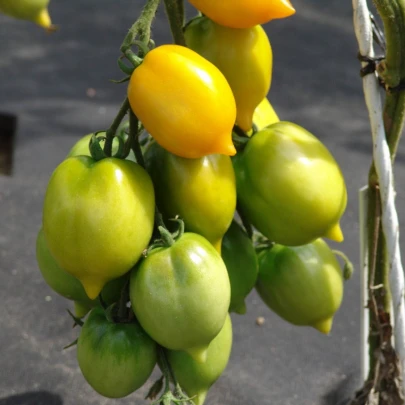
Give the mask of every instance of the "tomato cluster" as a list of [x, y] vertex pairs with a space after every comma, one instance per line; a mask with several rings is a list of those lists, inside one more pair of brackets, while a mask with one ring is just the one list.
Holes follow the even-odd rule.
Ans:
[[229, 312], [244, 314], [246, 310], [245, 298], [255, 286], [264, 302], [281, 317], [294, 324], [310, 326], [329, 334], [333, 316], [342, 301], [343, 277], [335, 255], [321, 238], [326, 237], [338, 241], [344, 239], [338, 223], [346, 207], [346, 189], [340, 169], [329, 151], [315, 136], [296, 124], [281, 121], [266, 98], [270, 88], [273, 56], [269, 39], [259, 24], [293, 14], [294, 10], [288, 0], [251, 2], [246, 0], [210, 1], [189, 0], [205, 14], [189, 22], [184, 29], [186, 46], [165, 45], [149, 50], [131, 75], [128, 88], [129, 128], [87, 135], [75, 145], [50, 178], [44, 201], [42, 226], [37, 239], [37, 260], [45, 280], [59, 294], [75, 302], [76, 322], [83, 325], [77, 344], [78, 363], [86, 380], [99, 394], [114, 398], [124, 397], [144, 385], [157, 363], [164, 372], [168, 363], [180, 384], [197, 405], [203, 404], [208, 390], [226, 368], [232, 346], [232, 328]]

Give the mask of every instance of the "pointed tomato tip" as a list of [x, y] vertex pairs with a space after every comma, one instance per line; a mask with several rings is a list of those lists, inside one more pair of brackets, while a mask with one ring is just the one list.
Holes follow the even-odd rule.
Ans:
[[193, 359], [196, 362], [201, 364], [206, 362], [207, 358], [207, 352], [208, 346], [204, 347], [190, 348], [186, 350], [185, 350]]
[[338, 222], [336, 225], [335, 225], [326, 232], [325, 237], [336, 242], [341, 242], [344, 240], [344, 236], [339, 224]]
[[296, 12], [295, 8], [294, 8], [289, 0], [282, 0], [278, 11], [278, 15], [274, 18], [286, 18], [291, 16], [295, 14]]
[[320, 332], [328, 336], [332, 328], [333, 321], [333, 317], [332, 317], [325, 320], [320, 321], [313, 324], [311, 326], [318, 330]]
[[218, 153], [223, 154], [228, 156], [232, 156], [236, 155], [237, 152], [235, 147], [231, 141], [229, 144], [223, 145], [223, 146]]
[[105, 283], [99, 280], [98, 279], [95, 283], [94, 280], [80, 280], [86, 293], [88, 297], [92, 300], [96, 299], [99, 295]]
[[91, 308], [88, 304], [77, 301], [74, 301], [74, 310], [75, 316], [79, 318], [83, 318], [90, 310]]
[[242, 300], [236, 304], [232, 306], [231, 310], [236, 313], [240, 315], [245, 315], [247, 311], [246, 304], [244, 300]]

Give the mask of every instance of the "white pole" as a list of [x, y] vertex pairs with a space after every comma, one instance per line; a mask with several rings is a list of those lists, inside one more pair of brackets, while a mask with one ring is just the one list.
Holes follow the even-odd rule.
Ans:
[[368, 377], [370, 365], [369, 356], [369, 346], [368, 342], [369, 334], [369, 311], [367, 306], [369, 297], [368, 292], [368, 238], [367, 217], [368, 185], [359, 190], [359, 221], [360, 243], [360, 265], [361, 297], [360, 325], [361, 349], [361, 375], [362, 381], [366, 381]]
[[[399, 359], [402, 371], [405, 370], [405, 310], [404, 287], [404, 277], [399, 246], [399, 229], [398, 218], [395, 206], [395, 191], [393, 185], [393, 179], [392, 166], [389, 149], [386, 139], [382, 114], [383, 109], [379, 85], [376, 74], [369, 74], [363, 77], [363, 87], [370, 120], [373, 140], [373, 155], [380, 189], [382, 212], [382, 226], [385, 237], [390, 272], [389, 280], [393, 303], [393, 318], [395, 349]], [[359, 45], [360, 52], [363, 56], [374, 57], [373, 40], [370, 16], [366, 0], [353, 0], [354, 18], [354, 23], [356, 35]], [[405, 393], [405, 378], [402, 378], [402, 386]]]

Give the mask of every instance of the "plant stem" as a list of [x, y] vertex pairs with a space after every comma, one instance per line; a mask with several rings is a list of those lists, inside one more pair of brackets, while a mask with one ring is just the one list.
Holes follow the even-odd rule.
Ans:
[[134, 152], [136, 159], [137, 163], [144, 168], [145, 168], [145, 163], [142, 152], [141, 146], [139, 142], [139, 138], [138, 127], [139, 122], [138, 119], [132, 111], [133, 110], [130, 110], [129, 117], [130, 125], [129, 129], [130, 133], [130, 137], [132, 141], [132, 148]]
[[128, 98], [126, 98], [123, 103], [118, 112], [118, 113], [110, 127], [107, 131], [106, 134], [106, 139], [104, 147], [104, 152], [107, 156], [111, 156], [112, 152], [112, 147], [113, 139], [120, 124], [122, 120], [125, 116], [129, 108], [129, 103]]
[[134, 42], [137, 36], [139, 36], [140, 41], [147, 45], [149, 44], [151, 33], [151, 25], [156, 13], [160, 0], [148, 0], [136, 22], [133, 24], [125, 38], [120, 48], [122, 53], [126, 54], [126, 51], [130, 49]]
[[168, 18], [169, 19], [170, 27], [175, 44], [185, 46], [186, 44], [183, 31], [184, 19], [184, 5], [183, 0], [164, 0], [165, 7]]

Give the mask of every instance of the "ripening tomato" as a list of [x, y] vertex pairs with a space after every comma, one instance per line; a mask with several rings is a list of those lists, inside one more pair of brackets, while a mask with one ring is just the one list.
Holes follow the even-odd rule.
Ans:
[[251, 241], [247, 235], [234, 220], [223, 238], [222, 249], [222, 257], [227, 268], [231, 286], [231, 292], [230, 311], [240, 314], [246, 314], [246, 309], [245, 298], [253, 288], [256, 282], [258, 271], [258, 263], [255, 249]]
[[[79, 318], [83, 317], [93, 307], [98, 305], [98, 301], [89, 299], [80, 281], [76, 278], [62, 269], [57, 263], [49, 251], [42, 228], [38, 234], [36, 244], [36, 257], [38, 266], [45, 281], [56, 293], [66, 298], [74, 301], [75, 313]], [[108, 305], [119, 300], [122, 289], [127, 281], [127, 277], [125, 276], [110, 281], [106, 284], [101, 292], [101, 296]]]
[[211, 63], [190, 49], [176, 45], [162, 45], [148, 52], [140, 66], [135, 69], [131, 77], [128, 89], [128, 98], [133, 111], [153, 138], [163, 147], [175, 155], [187, 158], [197, 158], [216, 153], [228, 155], [234, 155], [236, 151], [233, 145], [231, 136], [236, 117], [236, 107], [231, 88], [222, 73]]
[[231, 160], [228, 156], [215, 154], [196, 159], [190, 159], [182, 158], [172, 154], [153, 141], [146, 152], [145, 157], [146, 167], [152, 178], [155, 188], [157, 205], [165, 218], [173, 218], [178, 214], [185, 222], [186, 230], [200, 234], [210, 241], [220, 253], [222, 238], [232, 221], [236, 206], [236, 187], [234, 171]]
[[244, 29], [236, 29], [219, 25], [206, 17], [197, 17], [188, 24], [185, 29], [185, 37], [187, 46], [214, 64], [225, 76], [234, 94], [237, 110], [236, 123], [245, 131], [249, 131], [252, 127], [252, 120], [255, 109], [267, 94], [270, 88], [272, 71], [272, 49], [266, 33], [260, 25]]
[[295, 124], [287, 122], [278, 122], [255, 134], [249, 141], [245, 149], [233, 160], [237, 182], [238, 197], [242, 211], [253, 225], [270, 240], [285, 245], [294, 246], [306, 244], [320, 237], [326, 237], [339, 242], [344, 239], [338, 222], [346, 207], [347, 197], [345, 183], [340, 169], [333, 157], [327, 149], [318, 139], [303, 128]]
[[302, 325], [311, 326], [323, 333], [328, 334], [331, 329], [334, 315], [340, 306], [343, 295], [343, 279], [340, 266], [335, 256], [328, 246], [321, 238], [310, 244], [296, 247], [289, 247], [277, 245], [259, 254], [259, 274], [256, 288], [264, 302], [276, 313], [285, 320], [295, 325]]
[[156, 364], [157, 358], [157, 349], [156, 344], [142, 329], [137, 322], [131, 323], [116, 323], [108, 319], [103, 309], [96, 308], [91, 311], [82, 328], [77, 342], [77, 357], [80, 368], [84, 377], [91, 387], [100, 394], [109, 398], [122, 398], [130, 394], [142, 386], [150, 376]]
[[149, 176], [143, 168], [131, 161], [112, 158], [103, 159], [97, 162], [86, 156], [70, 157], [60, 164], [55, 170], [49, 182], [45, 197], [43, 212], [43, 228], [48, 247], [59, 266], [80, 280], [89, 298], [94, 300], [108, 281], [117, 278], [126, 273], [134, 266], [147, 246], [153, 231], [155, 206], [153, 185]]
[[171, 350], [183, 350], [190, 354], [195, 360], [201, 362], [205, 361], [208, 346], [223, 327], [228, 311], [230, 299], [230, 286], [226, 267], [220, 255], [210, 243], [200, 235], [192, 233], [184, 233], [169, 247], [159, 247], [150, 252], [131, 273], [130, 284], [130, 297], [133, 310], [143, 329], [160, 345]]
[[253, 122], [255, 125], [257, 130], [260, 131], [266, 127], [271, 125], [280, 121], [278, 116], [273, 107], [267, 98], [264, 98], [256, 108], [254, 112], [253, 118]]
[[51, 19], [48, 12], [48, 8], [49, 0], [0, 0], [0, 12], [18, 19], [28, 20], [33, 22], [44, 28], [48, 29], [52, 27]]
[[207, 351], [207, 360], [203, 363], [198, 363], [189, 355], [183, 351], [167, 351], [168, 360], [180, 385], [192, 399], [195, 405], [203, 405], [209, 389], [218, 379], [226, 368], [231, 353], [232, 343], [232, 324], [229, 314], [221, 331], [211, 342]]
[[271, 20], [288, 17], [294, 14], [295, 10], [289, 0], [220, 0], [190, 0], [188, 1], [204, 14], [217, 23], [227, 27], [238, 28], [248, 28], [259, 24], [263, 24]]

